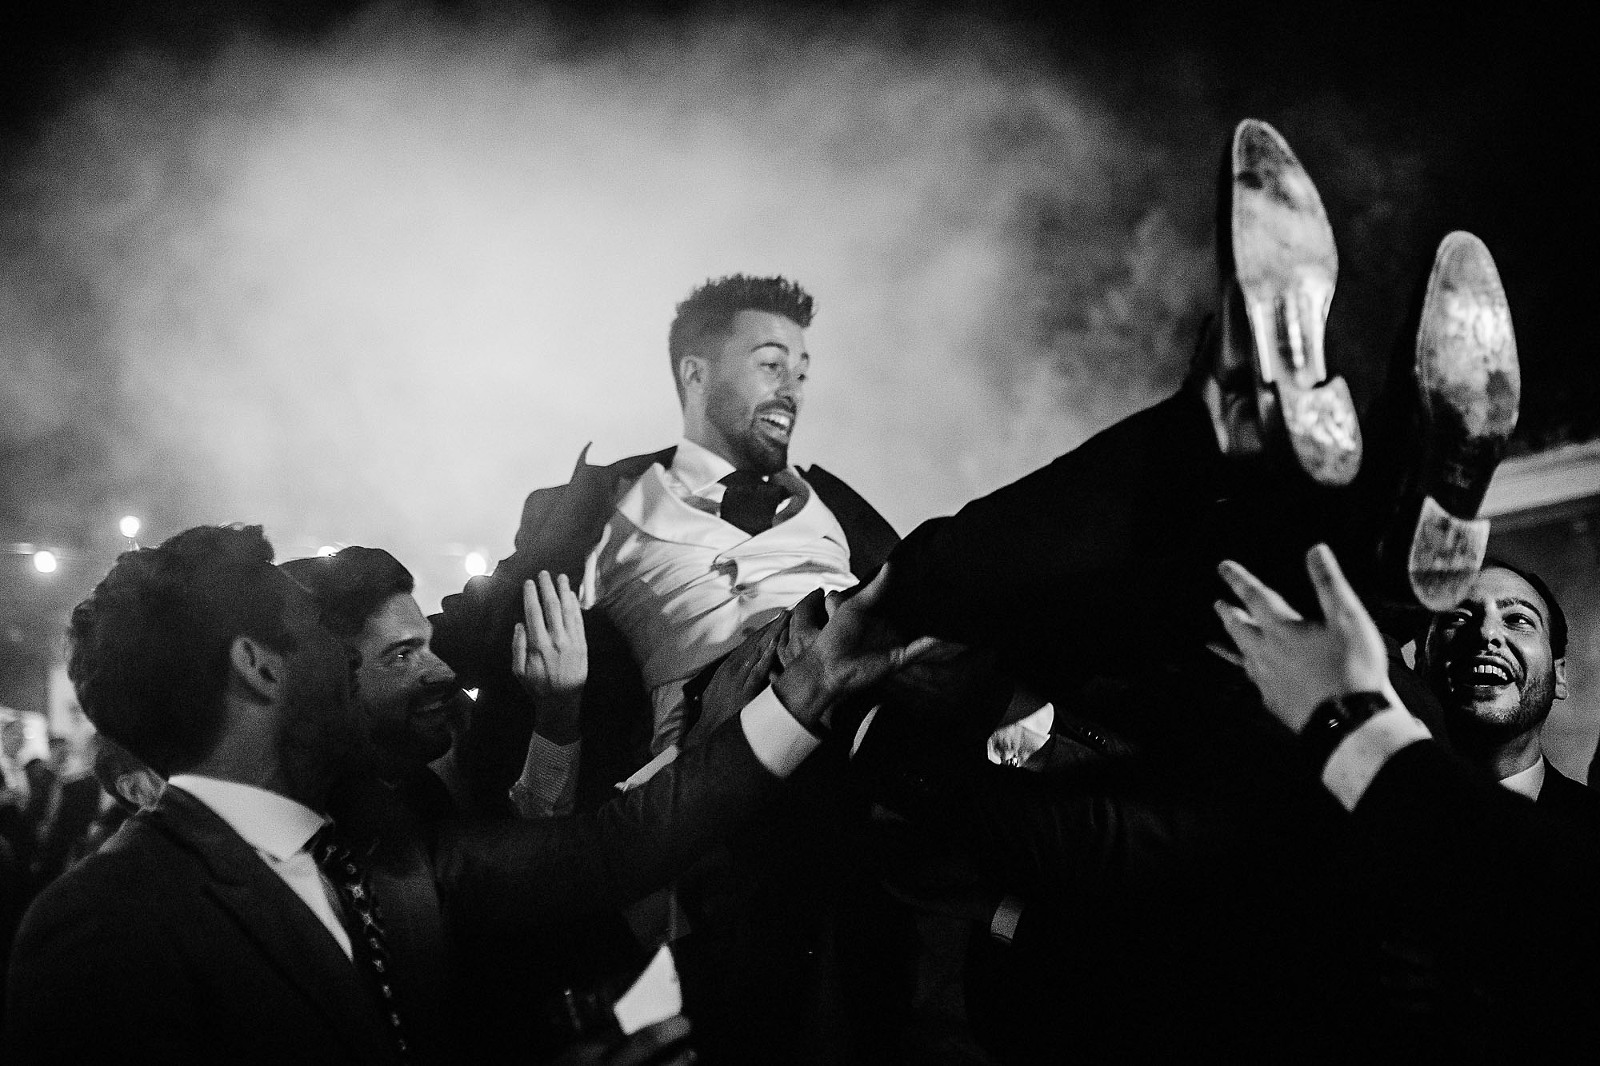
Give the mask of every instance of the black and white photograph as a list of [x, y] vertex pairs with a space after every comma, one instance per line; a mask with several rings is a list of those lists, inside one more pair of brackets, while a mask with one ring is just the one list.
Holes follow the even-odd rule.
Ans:
[[510, 1063], [542, 1066], [1027, 1066], [1031, 1064], [1589, 1062], [1600, 1040], [1600, 548], [1600, 225], [1592, 144], [1600, 113], [1583, 19], [1562, 7], [973, 0], [61, 0], [0, 11], [0, 1056], [6, 1063]]

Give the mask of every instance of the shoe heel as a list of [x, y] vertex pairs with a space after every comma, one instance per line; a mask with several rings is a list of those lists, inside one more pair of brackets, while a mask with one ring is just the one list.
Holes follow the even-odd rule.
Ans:
[[1286, 382], [1276, 385], [1278, 404], [1285, 430], [1299, 465], [1318, 484], [1334, 487], [1350, 484], [1359, 471], [1363, 448], [1361, 432], [1350, 391], [1342, 376], [1308, 389], [1300, 389]]
[[[1257, 379], [1257, 407], [1264, 436], [1285, 431], [1296, 461], [1315, 482], [1332, 487], [1350, 483], [1360, 466], [1362, 441], [1348, 387], [1341, 379], [1327, 380], [1324, 329], [1338, 275], [1338, 256], [1330, 223], [1316, 187], [1283, 138], [1267, 124], [1248, 120], [1236, 129], [1232, 153], [1230, 240], [1232, 279], [1241, 309]], [[1233, 318], [1224, 316], [1225, 340]]]
[[1430, 611], [1441, 612], [1453, 608], [1461, 599], [1480, 568], [1486, 553], [1491, 523], [1486, 519], [1463, 519], [1452, 514], [1431, 497], [1424, 497], [1413, 536], [1408, 562], [1408, 573], [1412, 590], [1419, 603]]

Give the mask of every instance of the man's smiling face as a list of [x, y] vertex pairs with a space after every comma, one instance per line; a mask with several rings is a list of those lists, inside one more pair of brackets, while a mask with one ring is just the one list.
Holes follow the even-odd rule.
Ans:
[[702, 358], [705, 419], [701, 443], [741, 469], [768, 475], [788, 467], [788, 447], [803, 400], [803, 388], [809, 365], [802, 327], [782, 315], [756, 310], [743, 310], [734, 315], [728, 335], [715, 354]]
[[1549, 605], [1525, 579], [1507, 570], [1492, 566], [1485, 568], [1473, 582], [1465, 599], [1453, 610], [1435, 616], [1429, 630], [1425, 650], [1427, 679], [1452, 721], [1507, 737], [1521, 734], [1542, 724], [1554, 700], [1565, 698], [1564, 659], [1556, 659], [1552, 652]]
[[355, 645], [359, 654], [359, 697], [375, 747], [392, 773], [415, 770], [446, 752], [451, 744], [450, 721], [458, 688], [453, 671], [430, 650], [431, 627], [411, 595], [397, 592], [368, 617]]

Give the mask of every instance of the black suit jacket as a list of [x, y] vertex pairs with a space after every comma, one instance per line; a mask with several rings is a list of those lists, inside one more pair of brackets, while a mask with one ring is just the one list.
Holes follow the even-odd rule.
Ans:
[[[322, 1062], [379, 1063], [393, 1058], [386, 1026], [356, 971], [308, 908], [219, 817], [180, 790], [171, 788], [156, 810], [135, 816], [103, 850], [66, 874], [39, 897], [22, 924], [9, 973], [7, 1061]], [[351, 782], [333, 798], [339, 824], [370, 852], [375, 889], [388, 926], [397, 992], [418, 1061], [455, 1061], [464, 1048], [481, 1049], [481, 1034], [464, 1034], [451, 995], [458, 962], [478, 943], [526, 938], [534, 951], [540, 934], [584, 914], [615, 908], [658, 886], [764, 804], [779, 785], [752, 752], [737, 721], [647, 783], [590, 815], [565, 819], [423, 826], [378, 782]]]
[[[567, 575], [575, 587], [582, 579], [585, 562], [612, 514], [619, 489], [642, 475], [654, 462], [670, 468], [675, 447], [655, 453], [630, 457], [606, 466], [588, 465], [584, 449], [568, 485], [536, 490], [525, 501], [512, 555], [501, 561], [491, 575], [471, 580], [461, 593], [445, 598], [442, 612], [432, 617], [434, 649], [456, 672], [464, 687], [480, 689], [473, 721], [457, 752], [468, 778], [474, 809], [510, 813], [506, 792], [521, 772], [533, 720], [528, 701], [509, 669], [512, 626], [522, 618], [522, 583], [542, 570]], [[581, 708], [584, 755], [579, 784], [579, 809], [596, 806], [611, 794], [611, 786], [647, 761], [652, 719], [649, 698], [625, 638], [601, 610], [584, 613], [590, 668]], [[858, 494], [822, 468], [813, 466], [801, 474], [839, 521], [850, 544], [852, 573], [864, 578], [874, 574], [899, 539], [891, 526]]]
[[1600, 793], [1563, 775], [1545, 760], [1546, 776], [1535, 806], [1549, 818], [1562, 820], [1574, 834], [1585, 836], [1600, 847]]
[[1513, 794], [1430, 741], [1410, 745], [1388, 759], [1353, 811], [1352, 852], [1344, 866], [1352, 881], [1353, 897], [1382, 947], [1398, 949], [1410, 971], [1403, 1000], [1377, 1004], [1384, 1025], [1377, 1032], [1387, 1053], [1415, 1061], [1588, 1061], [1600, 1032], [1600, 919], [1593, 902], [1600, 890], [1600, 843], [1589, 820], [1587, 797], [1572, 797], [1562, 777], [1550, 772], [1537, 804]]
[[54, 1061], [387, 1063], [395, 1060], [392, 1042], [356, 970], [312, 912], [229, 826], [200, 802], [171, 788], [157, 809], [136, 816], [100, 851], [43, 891], [25, 919], [13, 953], [8, 994], [8, 1062]]

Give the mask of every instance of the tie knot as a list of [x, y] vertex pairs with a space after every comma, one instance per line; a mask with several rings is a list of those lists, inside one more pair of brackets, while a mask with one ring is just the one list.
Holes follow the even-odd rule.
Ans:
[[761, 475], [750, 471], [735, 471], [720, 480], [727, 488], [719, 512], [722, 518], [748, 535], [753, 536], [772, 527], [776, 512], [789, 494], [785, 488]]
[[730, 488], [747, 489], [770, 483], [767, 476], [748, 470], [736, 470], [720, 479], [720, 483]]

